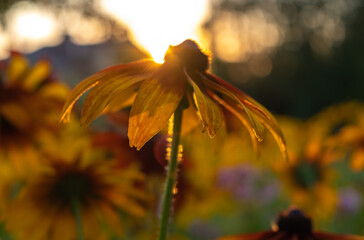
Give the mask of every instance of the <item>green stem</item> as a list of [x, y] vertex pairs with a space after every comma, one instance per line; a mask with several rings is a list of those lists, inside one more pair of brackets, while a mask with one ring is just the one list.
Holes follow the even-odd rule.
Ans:
[[77, 199], [73, 198], [71, 201], [72, 209], [72, 211], [74, 215], [76, 223], [77, 239], [78, 240], [84, 240], [82, 224], [82, 221], [80, 209], [79, 202]]
[[163, 195], [162, 210], [161, 216], [160, 223], [159, 235], [158, 240], [166, 240], [168, 225], [172, 202], [173, 196], [173, 190], [177, 177], [178, 157], [180, 138], [183, 108], [180, 103], [175, 111], [174, 115], [173, 124], [173, 130], [171, 148], [170, 156], [166, 178], [165, 187]]

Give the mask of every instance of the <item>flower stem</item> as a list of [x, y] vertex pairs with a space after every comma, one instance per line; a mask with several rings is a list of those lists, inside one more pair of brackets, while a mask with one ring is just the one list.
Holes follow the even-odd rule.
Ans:
[[74, 215], [76, 223], [77, 240], [84, 240], [82, 225], [82, 221], [80, 209], [79, 202], [76, 198], [73, 198], [71, 201], [72, 211]]
[[178, 158], [180, 138], [183, 108], [180, 103], [175, 111], [173, 121], [173, 127], [172, 140], [171, 147], [170, 158], [168, 162], [168, 168], [166, 178], [165, 187], [163, 195], [162, 210], [161, 216], [160, 223], [159, 235], [158, 240], [166, 240], [168, 225], [169, 217], [170, 215], [173, 196], [173, 191], [177, 176]]

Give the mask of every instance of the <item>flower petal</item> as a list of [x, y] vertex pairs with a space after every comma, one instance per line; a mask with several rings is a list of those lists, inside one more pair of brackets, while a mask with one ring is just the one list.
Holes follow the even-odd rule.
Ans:
[[24, 79], [23, 86], [27, 89], [32, 90], [39, 86], [40, 82], [41, 83], [50, 75], [51, 69], [50, 63], [48, 61], [42, 60], [44, 61], [39, 61], [29, 72]]
[[8, 79], [9, 77], [9, 82], [11, 85], [16, 84], [23, 84], [19, 81], [23, 80], [20, 78], [25, 74], [28, 69], [28, 61], [20, 54], [16, 53], [12, 53], [12, 56], [9, 65], [7, 73]]
[[61, 115], [60, 122], [68, 122], [70, 118], [70, 113], [74, 103], [78, 100], [81, 95], [91, 88], [95, 86], [101, 82], [106, 81], [111, 78], [118, 76], [120, 79], [124, 76], [129, 76], [139, 74], [150, 72], [154, 71], [159, 65], [152, 61], [139, 61], [141, 62], [136, 62], [128, 64], [123, 64], [110, 67], [98, 72], [87, 78], [77, 85], [71, 92], [67, 98]]
[[145, 80], [151, 74], [145, 75], [142, 74], [138, 76], [114, 76], [101, 83], [92, 89], [86, 98], [83, 106], [81, 116], [80, 123], [82, 127], [88, 127], [89, 124], [104, 111], [108, 104], [117, 96], [121, 94], [125, 94], [125, 97], [129, 97], [133, 95], [135, 89], [140, 85], [141, 81]]
[[143, 82], [142, 86], [138, 92], [132, 107], [130, 114], [128, 131], [129, 143], [131, 147], [135, 146], [138, 150], [150, 139], [160, 131], [165, 126], [180, 102], [185, 92], [186, 84], [186, 80], [182, 69], [172, 61], [163, 64], [159, 71], [151, 78]]
[[320, 240], [364, 240], [364, 236], [347, 235], [335, 234], [326, 233], [320, 232], [314, 232], [314, 235], [315, 239]]
[[[236, 88], [229, 84], [224, 81], [216, 76], [206, 73], [204, 80], [205, 83], [216, 91], [219, 92], [236, 103], [237, 106], [245, 111], [247, 115], [250, 115], [250, 121], [253, 122], [251, 126], [255, 127], [255, 133], [258, 134], [257, 138], [259, 139], [261, 128], [257, 123], [259, 121], [254, 118], [258, 118], [264, 125], [271, 132], [277, 143], [285, 159], [288, 159], [286, 145], [284, 137], [279, 127], [277, 122], [273, 116], [269, 111], [250, 97]], [[247, 113], [246, 109], [250, 110]]]
[[250, 136], [254, 151], [259, 154], [259, 150], [257, 140], [255, 131], [253, 131], [253, 129], [245, 112], [235, 108], [234, 105], [232, 105], [226, 102], [218, 96], [216, 94], [212, 93], [212, 97], [229, 111], [233, 114], [240, 120], [247, 130]]
[[[282, 234], [277, 232], [269, 231], [266, 231], [257, 233], [249, 234], [245, 234], [230, 236], [222, 237], [217, 240], [268, 240], [275, 239], [279, 240], [284, 239], [286, 240], [288, 238], [281, 238]], [[286, 237], [286, 236], [284, 233], [283, 235]]]
[[203, 133], [207, 129], [208, 133], [211, 138], [215, 136], [217, 131], [222, 125], [223, 120], [223, 116], [220, 108], [207, 94], [205, 89], [204, 89], [200, 79], [201, 77], [197, 74], [192, 72], [188, 73], [185, 70], [185, 73], [190, 84], [194, 90], [194, 99], [198, 110], [201, 116], [203, 123]]
[[[252, 111], [244, 105], [236, 95], [228, 89], [223, 87], [225, 86], [221, 84], [214, 82], [209, 82], [210, 78], [207, 78], [207, 82], [211, 84], [212, 84], [212, 88], [221, 93], [224, 94], [234, 101], [239, 104], [239, 105], [244, 111], [248, 117], [250, 123], [253, 130], [254, 134], [258, 140], [258, 141], [262, 141], [265, 128]], [[209, 75], [209, 76], [214, 77], [216, 76]], [[225, 83], [222, 79], [223, 83]]]

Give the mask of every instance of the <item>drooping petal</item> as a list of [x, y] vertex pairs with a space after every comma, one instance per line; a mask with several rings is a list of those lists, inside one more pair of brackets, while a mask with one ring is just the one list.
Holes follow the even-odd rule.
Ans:
[[313, 234], [316, 240], [364, 240], [364, 236], [345, 235], [335, 234], [325, 233], [321, 232], [316, 232]]
[[223, 120], [223, 116], [221, 110], [217, 104], [208, 96], [205, 89], [204, 89], [200, 79], [201, 77], [196, 73], [191, 72], [187, 74], [186, 70], [185, 73], [190, 84], [194, 90], [194, 99], [198, 110], [201, 116], [203, 123], [203, 133], [207, 128], [208, 133], [211, 138], [215, 136], [217, 131], [222, 125]]
[[218, 96], [216, 94], [212, 93], [212, 97], [229, 111], [233, 114], [240, 120], [247, 130], [250, 136], [254, 151], [259, 154], [259, 150], [256, 135], [248, 119], [246, 118], [248, 118], [244, 112], [239, 109], [237, 109], [233, 106], [229, 104], [222, 99]]
[[141, 87], [138, 92], [132, 107], [130, 114], [128, 130], [129, 144], [131, 147], [135, 146], [138, 150], [150, 139], [160, 131], [165, 126], [180, 102], [185, 92], [186, 84], [186, 78], [181, 68], [177, 64], [172, 61], [164, 63], [164, 64], [153, 77], [143, 82]]
[[[253, 112], [242, 103], [236, 94], [233, 93], [226, 88], [221, 84], [212, 81], [208, 81], [210, 80], [209, 78], [205, 78], [206, 82], [208, 85], [210, 84], [212, 88], [221, 93], [227, 96], [234, 101], [239, 104], [239, 105], [246, 114], [247, 115], [250, 122], [251, 126], [258, 141], [262, 141], [264, 132], [264, 127], [260, 121], [257, 118]], [[210, 75], [208, 76], [215, 77], [211, 75]], [[225, 83], [222, 79], [221, 81]]]
[[101, 82], [107, 81], [108, 79], [118, 77], [120, 80], [124, 77], [129, 77], [135, 75], [150, 73], [156, 70], [160, 65], [152, 61], [139, 61], [141, 62], [136, 62], [128, 64], [122, 64], [107, 68], [87, 78], [77, 85], [71, 92], [67, 98], [61, 115], [60, 122], [65, 122], [69, 121], [70, 115], [71, 110], [74, 104], [79, 98], [81, 95], [91, 88], [95, 86]]
[[112, 77], [93, 88], [87, 96], [83, 106], [81, 116], [80, 123], [82, 127], [86, 127], [97, 117], [101, 114], [109, 103], [117, 96], [124, 93], [126, 98], [131, 96], [133, 93], [135, 88], [140, 85], [141, 82], [152, 74], [147, 75], [141, 75], [129, 77], [121, 76], [123, 77], [118, 76]]
[[230, 236], [222, 237], [217, 240], [274, 240], [272, 239], [280, 240], [284, 240], [282, 239], [289, 240], [286, 238], [282, 238], [282, 234], [277, 232], [269, 231], [266, 231], [257, 233], [250, 234], [246, 234]]
[[[275, 119], [272, 114], [261, 105], [247, 95], [231, 85], [227, 83], [221, 79], [213, 75], [209, 74], [205, 74], [204, 83], [206, 84], [216, 91], [222, 94], [226, 97], [235, 102], [236, 106], [242, 109], [249, 115], [254, 116], [254, 118], [249, 117], [251, 121], [253, 121], [256, 123], [252, 123], [252, 127], [256, 125], [255, 133], [261, 134], [260, 133], [261, 126], [255, 124], [260, 121], [265, 125], [272, 134], [276, 141], [282, 153], [287, 160], [288, 158], [285, 140], [276, 120]], [[246, 112], [246, 108], [250, 110], [250, 113]], [[259, 121], [255, 121], [255, 117], [259, 119]], [[257, 137], [259, 138], [259, 134]]]
[[118, 94], [108, 103], [103, 112], [104, 113], [110, 113], [119, 111], [119, 110], [132, 105], [136, 96], [137, 92], [136, 92], [134, 87], [129, 87], [129, 88]]

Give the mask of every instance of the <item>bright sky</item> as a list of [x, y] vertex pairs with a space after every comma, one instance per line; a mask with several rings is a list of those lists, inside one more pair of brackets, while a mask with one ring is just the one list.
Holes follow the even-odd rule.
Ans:
[[198, 28], [203, 19], [206, 14], [208, 6], [207, 7], [208, 0], [186, 0], [182, 1], [178, 0], [135, 0], [131, 1], [109, 0], [100, 0], [98, 3], [101, 9], [106, 13], [111, 15], [128, 27], [132, 34], [132, 41], [150, 53], [154, 60], [158, 62], [162, 62], [165, 53], [169, 46], [178, 44], [189, 38], [199, 41]]

